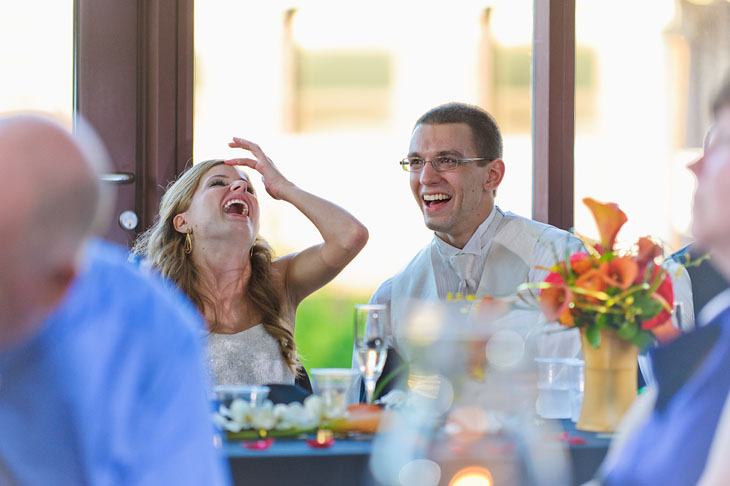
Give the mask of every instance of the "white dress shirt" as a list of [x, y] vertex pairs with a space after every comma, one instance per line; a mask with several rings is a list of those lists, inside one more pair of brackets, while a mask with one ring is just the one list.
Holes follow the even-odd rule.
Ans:
[[[477, 255], [474, 262], [475, 268], [473, 274], [478, 288], [484, 268], [497, 228], [495, 222], [497, 212], [504, 214], [496, 205], [490, 214], [478, 228], [462, 249], [455, 248], [442, 240], [434, 234], [435, 245], [437, 249], [432, 260], [436, 287], [439, 298], [445, 299], [449, 293], [456, 294], [459, 287], [460, 279], [450, 262], [450, 257], [461, 252], [467, 252]], [[526, 282], [541, 282], [548, 276], [551, 267], [571, 254], [585, 250], [580, 240], [573, 235], [554, 227], [548, 227], [540, 236], [535, 246], [529, 264], [529, 269]], [[392, 285], [393, 278], [388, 278], [374, 293], [369, 302], [391, 306]], [[387, 341], [389, 346], [394, 346], [392, 328], [388, 333]], [[536, 295], [537, 291], [532, 292]]]

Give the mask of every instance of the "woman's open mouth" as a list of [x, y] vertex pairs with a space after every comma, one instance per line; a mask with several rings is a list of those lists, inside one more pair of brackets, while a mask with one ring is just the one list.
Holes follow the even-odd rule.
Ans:
[[224, 213], [229, 214], [235, 214], [245, 216], [247, 216], [249, 209], [247, 203], [241, 199], [231, 199], [225, 203], [223, 209]]

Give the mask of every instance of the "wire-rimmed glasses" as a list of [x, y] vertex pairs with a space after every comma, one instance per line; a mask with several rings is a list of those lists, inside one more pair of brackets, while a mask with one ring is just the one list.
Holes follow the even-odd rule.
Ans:
[[483, 157], [471, 158], [460, 158], [452, 156], [437, 156], [429, 160], [418, 157], [406, 157], [399, 162], [404, 171], [411, 172], [418, 172], [422, 170], [426, 163], [430, 163], [436, 172], [441, 172], [455, 170], [460, 164], [478, 161], [492, 161], [496, 159]]

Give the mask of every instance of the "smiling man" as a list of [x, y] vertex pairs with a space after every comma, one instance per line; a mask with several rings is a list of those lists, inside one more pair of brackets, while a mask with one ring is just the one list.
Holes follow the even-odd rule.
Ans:
[[[396, 349], [400, 348], [397, 337], [413, 299], [445, 299], [451, 294], [499, 297], [513, 295], [521, 283], [542, 281], [548, 272], [544, 269], [556, 264], [556, 258], [583, 249], [581, 242], [570, 233], [502, 210], [494, 204], [497, 191], [505, 175], [505, 163], [502, 159], [503, 145], [500, 130], [490, 114], [478, 107], [460, 103], [449, 103], [432, 109], [419, 118], [413, 129], [408, 156], [399, 163], [409, 176], [411, 191], [423, 215], [425, 225], [434, 232], [434, 239], [414, 257], [405, 269], [383, 283], [372, 296], [371, 302], [390, 304], [392, 329], [389, 345]], [[562, 334], [545, 353], [555, 356], [572, 357], [579, 351], [579, 334], [571, 330]]]

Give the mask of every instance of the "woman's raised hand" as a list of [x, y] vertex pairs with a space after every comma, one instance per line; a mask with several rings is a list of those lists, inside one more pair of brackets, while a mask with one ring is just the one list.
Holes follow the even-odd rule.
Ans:
[[225, 163], [229, 165], [240, 165], [249, 167], [255, 170], [261, 174], [265, 189], [271, 197], [278, 200], [282, 198], [283, 190], [294, 185], [283, 176], [271, 160], [261, 149], [258, 145], [250, 141], [237, 137], [233, 137], [233, 141], [228, 144], [231, 148], [240, 148], [247, 150], [253, 154], [255, 158], [237, 158], [226, 160]]

